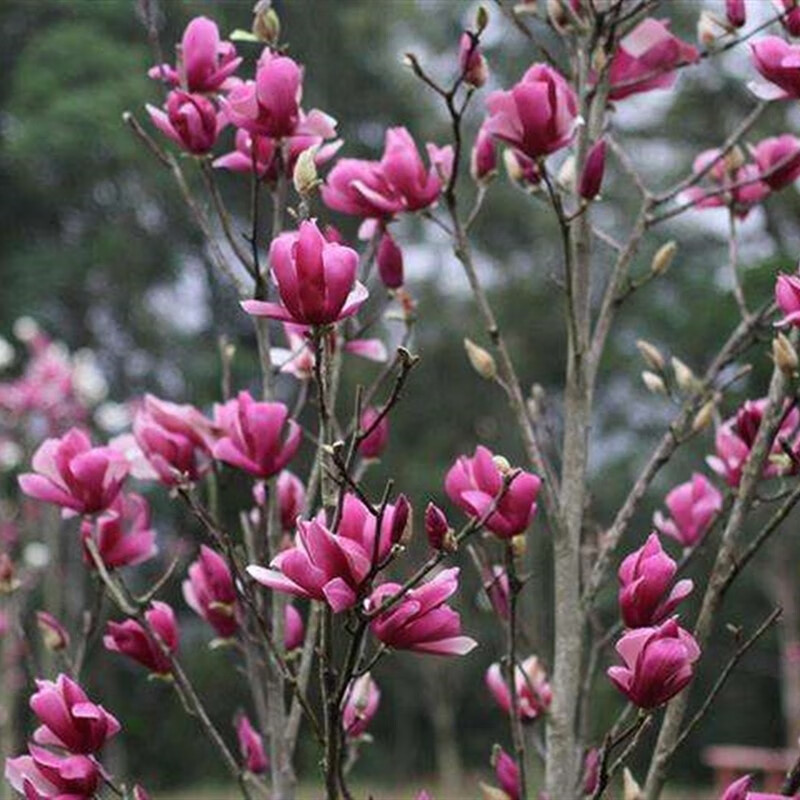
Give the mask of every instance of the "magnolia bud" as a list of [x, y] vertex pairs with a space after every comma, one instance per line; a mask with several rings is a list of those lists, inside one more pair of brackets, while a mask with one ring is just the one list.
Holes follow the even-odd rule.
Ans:
[[726, 15], [729, 25], [735, 28], [739, 28], [745, 25], [746, 21], [746, 13], [745, 0], [726, 0]]
[[474, 370], [483, 378], [487, 380], [492, 380], [496, 378], [497, 374], [497, 369], [495, 359], [488, 351], [474, 343], [468, 338], [464, 338], [464, 345], [468, 358]]
[[639, 785], [628, 768], [626, 767], [623, 772], [623, 800], [644, 800], [644, 795]]
[[508, 794], [500, 788], [481, 782], [478, 783], [484, 800], [510, 800]]
[[651, 263], [651, 270], [653, 274], [658, 275], [664, 274], [670, 267], [677, 251], [677, 245], [675, 241], [669, 241], [660, 247], [655, 254]]
[[662, 378], [658, 375], [650, 371], [642, 371], [641, 377], [647, 389], [652, 393], [666, 395], [667, 393], [665, 384]]
[[491, 458], [493, 462], [501, 474], [505, 475], [511, 470], [511, 466], [508, 460], [504, 456], [500, 455], [495, 455]]
[[547, 12], [548, 18], [552, 26], [560, 33], [565, 33], [570, 27], [571, 19], [566, 9], [565, 9], [563, 0], [547, 0]]
[[575, 188], [576, 182], [576, 169], [575, 158], [573, 155], [569, 155], [562, 164], [557, 176], [558, 183], [566, 189], [571, 191]]
[[538, 166], [534, 160], [515, 150], [510, 149], [506, 149], [503, 154], [503, 161], [508, 177], [514, 182], [520, 184], [525, 188], [537, 187], [541, 180], [541, 174]]
[[676, 382], [680, 389], [687, 392], [695, 390], [698, 386], [698, 380], [690, 368], [686, 364], [676, 357], [671, 357], [671, 365], [675, 375]]
[[711, 423], [713, 419], [715, 408], [715, 404], [714, 400], [709, 400], [702, 406], [696, 415], [692, 423], [692, 431], [695, 433], [699, 433], [708, 427]]
[[9, 593], [14, 591], [20, 584], [16, 577], [16, 570], [13, 562], [7, 553], [0, 553], [0, 593]]
[[402, 251], [390, 234], [386, 231], [381, 238], [376, 255], [378, 270], [381, 280], [388, 289], [396, 289], [402, 286], [404, 281], [404, 263]]
[[658, 348], [645, 340], [641, 339], [636, 341], [636, 346], [642, 357], [650, 368], [658, 372], [663, 371], [665, 364], [664, 358]]
[[480, 5], [477, 10], [475, 20], [475, 25], [478, 33], [482, 33], [488, 25], [489, 21], [489, 14], [485, 6]]
[[726, 170], [729, 174], [733, 174], [746, 164], [746, 157], [744, 152], [740, 146], [736, 145], [727, 152], [724, 158], [724, 162]]
[[43, 611], [37, 611], [36, 616], [37, 624], [44, 644], [47, 649], [51, 651], [58, 651], [64, 649], [69, 646], [70, 640], [69, 634], [61, 623], [50, 613]]
[[778, 333], [772, 343], [772, 353], [775, 364], [783, 373], [789, 377], [793, 376], [797, 373], [798, 363], [798, 355], [795, 348], [787, 337], [782, 333]]
[[318, 176], [315, 160], [317, 150], [317, 146], [312, 146], [301, 153], [298, 158], [293, 171], [293, 182], [295, 189], [300, 196], [306, 197], [312, 193], [320, 183]]
[[449, 524], [446, 516], [442, 510], [433, 502], [429, 502], [425, 514], [425, 527], [426, 533], [430, 546], [436, 550], [444, 550], [452, 552], [456, 549], [456, 544], [453, 531]]
[[252, 31], [256, 38], [268, 45], [273, 46], [277, 43], [280, 37], [281, 27], [279, 18], [272, 6], [271, 0], [258, 0], [253, 9], [254, 19], [253, 17]]
[[412, 537], [413, 531], [413, 510], [406, 496], [402, 493], [396, 501], [390, 536], [391, 542], [406, 545]]
[[600, 139], [591, 148], [587, 156], [578, 186], [579, 195], [585, 200], [592, 200], [599, 194], [604, 176], [606, 145], [604, 140]]
[[520, 558], [525, 554], [527, 546], [527, 542], [525, 534], [518, 534], [511, 539], [511, 549], [514, 557]]

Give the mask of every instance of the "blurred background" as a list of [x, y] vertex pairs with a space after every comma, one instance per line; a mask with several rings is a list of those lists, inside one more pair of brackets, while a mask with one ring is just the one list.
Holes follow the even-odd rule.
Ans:
[[[155, 58], [135, 0], [2, 0], [0, 18], [0, 333], [21, 353], [14, 322], [24, 315], [73, 350], [88, 348], [107, 382], [96, 425], [114, 434], [113, 405], [145, 391], [208, 408], [220, 395], [219, 335], [237, 345], [233, 380], [236, 388], [256, 388], [255, 344], [249, 319], [240, 311], [231, 288], [213, 274], [201, 239], [169, 176], [121, 123], [128, 109], [145, 121], [144, 103], [160, 103], [160, 90], [145, 74]], [[447, 142], [447, 122], [433, 99], [402, 65], [402, 55], [412, 49], [433, 74], [452, 75], [459, 32], [473, 20], [477, 4], [460, 0], [275, 0], [292, 56], [305, 64], [305, 104], [336, 116], [346, 156], [378, 156], [386, 126], [404, 123], [419, 141]], [[670, 274], [647, 287], [620, 313], [599, 385], [593, 432], [591, 520], [602, 530], [674, 411], [670, 401], [645, 392], [635, 340], [645, 338], [699, 371], [737, 316], [726, 272], [726, 213], [695, 212], [658, 229], [640, 254], [633, 273], [644, 274], [657, 247], [673, 237], [681, 246]], [[416, 220], [396, 228], [419, 317], [412, 349], [423, 358], [395, 415], [388, 454], [368, 478], [377, 486], [390, 473], [420, 511], [430, 497], [439, 498], [443, 475], [454, 457], [481, 442], [518, 463], [524, 454], [500, 391], [477, 378], [463, 354], [462, 337], [484, 340], [459, 266], [436, 228]], [[506, 722], [483, 687], [483, 673], [500, 656], [502, 636], [480, 600], [479, 581], [463, 556], [465, 582], [459, 600], [467, 628], [483, 645], [462, 660], [394, 656], [375, 671], [384, 696], [356, 771], [366, 785], [382, 787], [458, 786], [465, 776], [488, 775], [491, 745], [507, 742]], [[502, 173], [494, 182], [475, 232], [481, 268], [526, 386], [541, 385], [554, 438], [559, 437], [563, 346], [558, 241], [552, 217], [539, 199], [516, 188]], [[626, 100], [614, 114], [620, 138], [651, 185], [664, 187], [688, 171], [697, 152], [719, 144], [755, 103], [745, 84], [753, 75], [746, 52], [735, 51], [683, 74], [679, 92], [658, 92]], [[113, 754], [115, 769], [139, 780], [159, 797], [225, 782], [222, 766], [167, 687], [146, 680], [142, 672], [99, 650], [87, 670], [88, 683], [125, 725]], [[677, 782], [701, 787], [711, 779], [700, 757], [705, 746], [723, 743], [778, 747], [795, 743], [800, 720], [790, 711], [800, 675], [795, 615], [785, 614], [786, 624], [770, 632], [745, 660], [675, 763]], [[758, 560], [726, 603], [711, 652], [695, 683], [694, 696], [701, 699], [734, 647], [737, 626], [750, 631], [779, 599], [789, 609], [797, 603], [797, 519], [788, 519], [785, 533]], [[740, 227], [740, 249], [749, 296], [767, 299], [777, 269], [793, 270], [800, 233], [800, 199], [792, 186], [753, 211]], [[231, 713], [248, 702], [228, 654], [207, 649], [209, 636], [173, 588], [175, 605], [182, 610], [184, 656], [215, 719], [232, 738]], [[252, 0], [153, 0], [163, 50], [169, 56], [187, 21], [197, 13], [214, 17], [223, 33], [250, 26]], [[533, 590], [525, 606], [527, 646], [549, 664], [550, 617], [547, 531], [539, 521], [528, 538]], [[494, 87], [510, 85], [535, 58], [526, 39], [487, 1], [493, 19], [484, 39]], [[666, 490], [703, 467], [714, 438], [709, 432], [684, 450], [660, 475], [630, 532], [627, 550], [642, 542]], [[602, 227], [622, 237], [631, 224], [636, 192], [613, 164], [596, 215]], [[200, 530], [155, 493], [156, 525], [165, 557], [200, 540]], [[763, 342], [749, 354], [754, 370], [722, 408], [730, 414], [742, 398], [762, 393], [770, 365]], [[675, 33], [693, 42], [698, 12], [722, 4], [697, 0], [669, 0]], [[795, 105], [770, 108], [752, 137], [798, 131], [800, 120]], [[598, 743], [621, 700], [602, 678], [596, 689]], [[218, 178], [233, 207], [245, 214], [248, 182], [225, 173]], [[607, 588], [597, 613], [607, 626], [616, 612], [614, 586]], [[314, 211], [355, 240], [355, 225], [318, 207]], [[302, 773], [315, 774], [312, 743], [301, 752]], [[29, 726], [22, 704], [11, 711], [21, 738]], [[349, 388], [372, 373], [369, 365], [352, 366]], [[702, 582], [710, 556], [702, 552], [690, 572]], [[752, 26], [771, 4], [750, 0]], [[483, 109], [479, 98], [468, 123], [476, 130]], [[3, 474], [4, 492], [13, 493], [14, 468]], [[20, 369], [20, 357], [6, 367], [8, 379]], [[232, 478], [224, 491], [244, 496]], [[50, 553], [50, 569], [64, 568], [51, 549]], [[212, 787], [206, 797], [226, 796]], [[40, 544], [36, 529], [25, 534]]]

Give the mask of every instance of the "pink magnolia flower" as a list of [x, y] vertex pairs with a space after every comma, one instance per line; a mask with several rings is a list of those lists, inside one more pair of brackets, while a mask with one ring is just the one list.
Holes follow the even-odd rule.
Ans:
[[755, 792], [749, 791], [752, 784], [752, 775], [747, 775], [730, 784], [720, 798], [720, 800], [782, 800], [786, 796], [782, 794]]
[[[129, 619], [122, 623], [109, 622], [103, 641], [106, 649], [124, 654], [156, 674], [161, 675], [169, 674], [172, 670], [171, 660], [159, 644], [137, 620]], [[145, 615], [150, 626], [161, 641], [169, 654], [174, 655], [178, 648], [179, 634], [174, 612], [168, 604], [155, 600]]]
[[503, 159], [506, 172], [510, 179], [526, 191], [530, 191], [538, 187], [542, 180], [542, 172], [536, 160], [515, 149], [510, 148], [503, 151]]
[[568, 145], [573, 139], [578, 109], [577, 96], [564, 77], [554, 69], [544, 64], [534, 64], [511, 90], [492, 92], [487, 99], [489, 117], [484, 124], [488, 133], [533, 159], [550, 154]]
[[658, 89], [667, 89], [673, 86], [677, 78], [676, 67], [697, 62], [699, 54], [696, 48], [674, 36], [669, 30], [668, 23], [647, 17], [622, 39], [610, 65], [609, 72], [610, 91], [608, 96], [612, 100], [621, 100], [632, 95]]
[[166, 64], [158, 65], [151, 68], [148, 74], [151, 78], [163, 80], [172, 86], [180, 86], [190, 92], [213, 92], [226, 88], [230, 78], [241, 62], [232, 43], [220, 40], [219, 31], [216, 23], [206, 17], [200, 16], [191, 20], [184, 32], [181, 44], [178, 50], [178, 59], [176, 68]]
[[93, 703], [82, 688], [68, 676], [60, 673], [55, 682], [47, 680], [36, 680], [37, 690], [30, 698], [30, 707], [41, 724], [34, 733], [33, 740], [40, 745], [60, 747], [77, 754], [92, 754], [98, 752], [108, 740], [118, 733], [121, 727], [118, 721], [100, 705]]
[[266, 772], [269, 766], [269, 761], [265, 751], [262, 737], [255, 729], [246, 715], [242, 713], [236, 716], [235, 724], [240, 753], [245, 767], [250, 773], [261, 774]]
[[[711, 468], [725, 479], [729, 486], [737, 487], [741, 479], [743, 470], [758, 431], [766, 404], [766, 399], [746, 401], [734, 417], [728, 419], [718, 428], [715, 439], [715, 455], [707, 457], [706, 461]], [[764, 468], [763, 477], [773, 477], [791, 472], [794, 466], [787, 457], [780, 442], [785, 440], [795, 451], [797, 447], [796, 439], [800, 420], [800, 410], [786, 407], [775, 441], [772, 445], [769, 458]]]
[[210, 624], [217, 634], [224, 639], [232, 637], [238, 629], [237, 610], [237, 595], [230, 571], [224, 558], [207, 546], [202, 544], [199, 557], [188, 569], [188, 579], [183, 582], [182, 587], [184, 599], [191, 609]]
[[[464, 511], [473, 517], [481, 518], [489, 511], [503, 488], [503, 475], [491, 452], [483, 446], [478, 446], [473, 457], [460, 456], [447, 473], [445, 480], [445, 490], [449, 498]], [[533, 519], [537, 508], [536, 499], [542, 482], [535, 474], [520, 471], [510, 484], [495, 509], [485, 521], [485, 527], [502, 539], [508, 539], [523, 532]]]
[[6, 760], [5, 777], [14, 789], [25, 796], [27, 800], [89, 800], [94, 797], [101, 784], [101, 769], [95, 760], [83, 754], [59, 754], [30, 743], [29, 754]]
[[436, 550], [441, 550], [445, 545], [447, 536], [451, 529], [445, 513], [433, 502], [430, 502], [426, 508], [424, 520], [426, 534], [431, 547]]
[[225, 121], [223, 116], [219, 114], [213, 102], [202, 95], [188, 93], [177, 89], [170, 92], [167, 98], [164, 110], [148, 104], [147, 111], [154, 125], [166, 136], [181, 148], [194, 155], [203, 155], [209, 152], [214, 146]]
[[403, 211], [417, 211], [428, 207], [437, 201], [445, 182], [449, 179], [452, 169], [453, 152], [450, 146], [439, 148], [429, 143], [426, 147], [431, 167], [426, 170], [416, 145], [411, 135], [404, 126], [387, 129], [384, 152], [380, 162], [381, 173], [400, 199]]
[[137, 443], [161, 482], [169, 486], [178, 485], [186, 481], [195, 481], [203, 475], [210, 465], [210, 454], [215, 438], [215, 434], [212, 423], [199, 410], [188, 404], [176, 404], [146, 394], [143, 405], [134, 416], [133, 431]]
[[151, 527], [151, 518], [149, 505], [146, 499], [140, 495], [132, 492], [125, 494], [120, 493], [110, 507], [94, 521], [84, 520], [81, 527], [81, 533], [84, 543], [84, 561], [93, 568], [94, 562], [85, 544], [89, 540], [93, 541], [105, 566], [111, 569], [140, 564], [152, 558], [157, 554], [156, 533]]
[[584, 759], [583, 772], [583, 791], [584, 795], [592, 796], [595, 792], [599, 781], [600, 759], [600, 750], [596, 747], [592, 747], [587, 751]]
[[247, 391], [241, 391], [237, 397], [221, 405], [216, 405], [214, 411], [215, 424], [222, 434], [213, 447], [212, 452], [215, 458], [263, 479], [271, 477], [281, 471], [295, 455], [301, 443], [302, 433], [296, 422], [289, 417], [289, 410], [284, 404], [277, 402], [256, 402]]
[[800, 36], [800, 6], [796, 0], [773, 0], [773, 5], [776, 10], [783, 13], [780, 19], [782, 25], [789, 35], [795, 37]]
[[497, 158], [496, 145], [493, 138], [487, 128], [487, 123], [484, 123], [478, 131], [471, 155], [470, 168], [472, 179], [480, 183], [488, 181], [497, 172]]
[[778, 190], [794, 182], [800, 175], [800, 139], [790, 134], [785, 134], [780, 136], [772, 137], [763, 140], [754, 147], [752, 152], [754, 160], [762, 174], [763, 181], [773, 190]]
[[121, 454], [109, 447], [92, 447], [91, 439], [82, 431], [74, 427], [59, 439], [53, 438], [45, 440], [33, 455], [32, 464], [35, 473], [27, 473], [19, 476], [19, 485], [24, 493], [33, 498], [61, 506], [66, 513], [92, 514], [108, 508], [119, 493], [129, 470], [128, 462]]
[[150, 796], [141, 785], [138, 784], [133, 787], [133, 800], [150, 800]]
[[376, 543], [376, 520], [364, 504], [354, 495], [348, 494], [344, 498], [342, 516], [337, 533], [330, 532], [322, 519], [297, 521], [298, 532], [294, 546], [278, 554], [272, 561], [269, 569], [255, 565], [248, 567], [249, 574], [260, 583], [276, 590], [328, 602], [336, 613], [351, 607], [358, 598], [358, 591], [372, 568], [374, 556], [376, 567], [387, 558], [392, 548], [405, 534], [410, 514], [410, 506], [402, 494], [395, 504], [386, 504], [380, 534]]
[[381, 691], [368, 671], [350, 683], [344, 698], [342, 709], [342, 724], [346, 738], [351, 740], [360, 738], [365, 732], [376, 712], [380, 701]]
[[757, 164], [741, 164], [732, 159], [727, 159], [719, 149], [710, 149], [702, 152], [694, 159], [693, 170], [695, 174], [705, 173], [711, 185], [710, 191], [698, 186], [689, 187], [681, 197], [700, 209], [724, 207], [731, 207], [739, 218], [745, 218], [751, 209], [769, 195], [770, 187], [761, 178], [762, 171]]
[[779, 36], [766, 36], [753, 43], [751, 47], [754, 65], [766, 82], [750, 82], [749, 87], [756, 96], [765, 100], [800, 98], [800, 45], [791, 45]]
[[347, 214], [366, 218], [387, 219], [403, 210], [402, 200], [395, 192], [382, 172], [380, 162], [360, 159], [339, 159], [331, 170], [321, 191], [322, 200], [328, 208]]
[[655, 514], [653, 520], [654, 525], [659, 531], [681, 543], [683, 547], [693, 547], [703, 538], [718, 513], [722, 508], [723, 499], [721, 494], [705, 476], [699, 473], [693, 473], [691, 480], [677, 486], [668, 493], [664, 501], [671, 515], [666, 518], [659, 510]]
[[379, 276], [386, 287], [392, 289], [396, 289], [402, 286], [404, 281], [404, 264], [402, 251], [388, 232], [384, 232], [381, 238], [376, 255]]
[[[375, 617], [369, 627], [379, 641], [391, 648], [438, 655], [466, 655], [476, 646], [478, 642], [467, 636], [461, 635], [460, 615], [445, 603], [458, 589], [458, 567], [443, 570], [429, 581], [409, 591], [393, 606]], [[384, 583], [375, 589], [367, 602], [368, 609], [377, 610], [382, 604], [401, 590], [401, 585], [394, 583]]]
[[579, 182], [578, 188], [579, 196], [585, 200], [592, 200], [599, 194], [603, 179], [605, 166], [606, 146], [605, 140], [599, 139], [592, 147], [587, 156]]
[[776, 303], [784, 316], [777, 324], [783, 326], [789, 325], [800, 326], [800, 271], [790, 275], [782, 274], [777, 277], [775, 288], [775, 297]]
[[293, 530], [298, 517], [303, 511], [305, 504], [305, 488], [301, 480], [293, 473], [284, 469], [280, 474], [277, 481], [277, 492], [282, 530]]
[[[300, 154], [313, 147], [317, 148], [314, 157], [315, 165], [321, 166], [331, 160], [342, 145], [342, 140], [330, 141], [336, 134], [336, 121], [322, 112], [314, 110], [307, 115], [300, 111], [300, 120], [294, 134], [284, 140], [253, 134], [242, 128], [237, 130], [235, 138], [235, 149], [217, 158], [213, 163], [214, 167], [241, 173], [250, 173], [254, 171], [262, 178], [271, 183], [277, 180], [281, 166], [285, 175], [291, 176]], [[280, 147], [285, 140], [289, 147]], [[282, 160], [277, 156], [282, 153]]]
[[368, 296], [367, 288], [357, 280], [358, 254], [349, 247], [327, 242], [314, 221], [303, 221], [298, 232], [283, 233], [274, 239], [270, 248], [269, 259], [282, 303], [277, 303], [254, 300], [243, 301], [242, 306], [250, 314], [315, 326], [328, 325], [356, 313]]
[[358, 451], [361, 456], [368, 459], [379, 459], [388, 444], [389, 434], [389, 425], [388, 414], [379, 418], [379, 410], [373, 407], [368, 407], [363, 411], [360, 421], [360, 429], [365, 432], [372, 430], [360, 443]]
[[301, 614], [290, 602], [285, 608], [284, 642], [285, 651], [290, 652], [297, 649], [303, 645], [305, 632], [303, 620]]
[[[517, 696], [519, 717], [524, 721], [533, 721], [546, 712], [552, 701], [552, 691], [545, 672], [536, 656], [530, 656], [517, 666], [515, 673], [515, 687]], [[503, 711], [510, 715], [512, 711], [512, 701], [510, 689], [500, 664], [495, 662], [488, 669], [485, 678], [486, 684], [493, 697]]]
[[473, 34], [463, 32], [459, 44], [459, 69], [465, 83], [477, 88], [482, 87], [488, 79], [489, 75], [488, 65]]
[[679, 580], [670, 592], [670, 586], [677, 570], [677, 564], [662, 548], [657, 535], [653, 532], [640, 549], [628, 555], [622, 562], [618, 574], [620, 584], [619, 601], [623, 622], [630, 628], [638, 628], [656, 624], [670, 615], [675, 609], [693, 590], [693, 582], [688, 579]]
[[735, 28], [742, 28], [746, 23], [746, 9], [745, 0], [726, 0], [725, 9], [726, 7], [726, 17], [729, 24]]
[[616, 650], [623, 660], [625, 666], [614, 666], [608, 669], [607, 674], [616, 687], [638, 707], [646, 709], [655, 708], [665, 703], [687, 686], [693, 676], [693, 666], [700, 656], [700, 648], [692, 635], [678, 626], [674, 617], [655, 627], [638, 628], [625, 633], [616, 645]]
[[254, 134], [278, 138], [291, 136], [296, 130], [300, 117], [303, 72], [299, 65], [290, 58], [265, 49], [257, 64], [255, 81], [240, 82], [231, 89], [224, 101], [224, 106], [227, 116], [233, 124]]
[[371, 561], [370, 556], [358, 542], [331, 532], [322, 522], [315, 520], [298, 520], [296, 542], [294, 546], [279, 553], [272, 561], [269, 568], [254, 565], [248, 566], [248, 573], [258, 582], [274, 590], [327, 602], [335, 612], [351, 608], [357, 600], [358, 589], [369, 573]]
[[59, 651], [68, 648], [70, 644], [70, 637], [68, 632], [62, 623], [53, 615], [45, 611], [36, 611], [36, 617], [37, 625], [43, 641], [47, 649], [53, 651]]
[[506, 751], [497, 746], [492, 759], [496, 777], [503, 793], [511, 800], [520, 800], [521, 796], [520, 776], [519, 769], [516, 762]]

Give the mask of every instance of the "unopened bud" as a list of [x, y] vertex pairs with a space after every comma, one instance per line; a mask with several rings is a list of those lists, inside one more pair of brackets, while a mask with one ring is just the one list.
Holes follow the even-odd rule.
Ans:
[[674, 241], [670, 241], [661, 246], [657, 251], [654, 256], [651, 263], [651, 270], [654, 275], [663, 275], [670, 267], [677, 251], [677, 243]]
[[604, 139], [600, 139], [593, 146], [587, 155], [583, 170], [578, 185], [578, 192], [583, 200], [593, 200], [600, 192], [604, 175], [606, 146]]
[[514, 557], [520, 558], [525, 554], [527, 547], [527, 540], [525, 534], [518, 534], [511, 539], [511, 549]]
[[697, 24], [697, 37], [699, 42], [705, 47], [712, 48], [717, 44], [718, 40], [730, 32], [727, 25], [721, 20], [713, 14], [706, 10], [700, 13]]
[[316, 188], [320, 182], [318, 176], [315, 159], [317, 151], [317, 146], [312, 146], [301, 153], [298, 158], [293, 173], [293, 183], [296, 191], [302, 197], [308, 197]]
[[411, 540], [413, 533], [413, 510], [406, 496], [402, 493], [396, 501], [395, 505], [390, 534], [390, 539], [393, 544], [400, 544], [405, 545]]
[[571, 19], [566, 9], [565, 9], [563, 0], [547, 0], [547, 13], [549, 21], [555, 30], [562, 34], [569, 30]]
[[483, 378], [487, 380], [492, 380], [496, 378], [497, 374], [497, 369], [494, 357], [486, 350], [476, 344], [468, 338], [464, 338], [464, 345], [468, 358], [474, 370]]
[[744, 152], [740, 146], [736, 145], [727, 152], [724, 158], [725, 169], [730, 174], [734, 173], [746, 164], [746, 157]]
[[672, 357], [671, 361], [671, 365], [674, 372], [676, 383], [681, 390], [688, 392], [695, 390], [698, 386], [698, 381], [692, 370], [686, 364], [676, 357]]
[[491, 458], [494, 464], [501, 473], [501, 474], [505, 475], [511, 471], [511, 466], [508, 460], [504, 456], [500, 455], [495, 455]]
[[592, 65], [595, 71], [598, 73], [602, 72], [605, 68], [608, 61], [608, 56], [602, 46], [595, 47], [592, 57]]
[[14, 591], [20, 585], [16, 577], [16, 570], [13, 562], [7, 553], [0, 553], [0, 593], [6, 594]]
[[713, 419], [715, 408], [715, 404], [714, 400], [709, 400], [703, 405], [697, 413], [692, 423], [692, 430], [694, 433], [698, 433], [706, 429], [711, 423]]
[[639, 785], [628, 768], [626, 767], [623, 772], [623, 800], [644, 800], [644, 795]]
[[57, 651], [62, 650], [69, 646], [70, 638], [68, 633], [62, 624], [50, 613], [43, 611], [37, 611], [36, 616], [37, 624], [44, 644], [47, 649], [51, 651]]
[[642, 371], [641, 377], [648, 391], [655, 394], [667, 395], [666, 386], [662, 378], [653, 372], [649, 371]]
[[558, 173], [557, 178], [559, 184], [567, 190], [571, 191], [575, 188], [576, 182], [576, 170], [575, 157], [570, 154], [564, 161]]
[[258, 0], [253, 9], [254, 19], [253, 17], [252, 31], [256, 38], [268, 45], [273, 46], [279, 41], [281, 29], [280, 20], [277, 13], [272, 6], [271, 0]]
[[509, 800], [509, 796], [506, 792], [499, 788], [481, 781], [479, 784], [483, 800]]
[[772, 353], [775, 364], [784, 374], [790, 377], [794, 376], [797, 372], [798, 366], [798, 355], [796, 350], [788, 338], [782, 333], [778, 333], [772, 343]]
[[476, 13], [475, 22], [476, 29], [479, 34], [485, 30], [489, 22], [489, 14], [485, 6], [480, 5]]
[[642, 357], [650, 368], [658, 372], [663, 371], [665, 364], [664, 358], [658, 348], [646, 340], [640, 339], [636, 341], [636, 346]]
[[431, 501], [426, 508], [425, 517], [425, 527], [426, 533], [430, 546], [436, 550], [444, 550], [452, 553], [457, 547], [454, 532], [450, 526], [446, 516], [442, 510]]

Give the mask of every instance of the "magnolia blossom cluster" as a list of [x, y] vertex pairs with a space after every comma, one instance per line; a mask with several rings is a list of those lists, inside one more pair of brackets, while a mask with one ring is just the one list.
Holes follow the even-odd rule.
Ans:
[[[105, 744], [122, 729], [118, 720], [100, 705], [91, 701], [82, 687], [68, 676], [60, 674], [55, 681], [37, 680], [37, 691], [30, 697], [30, 707], [39, 724], [28, 744], [27, 754], [7, 759], [5, 767], [5, 776], [11, 786], [28, 800], [91, 800], [109, 779], [109, 775], [99, 760], [99, 754]], [[133, 788], [133, 800], [148, 800], [148, 795], [139, 785]]]

